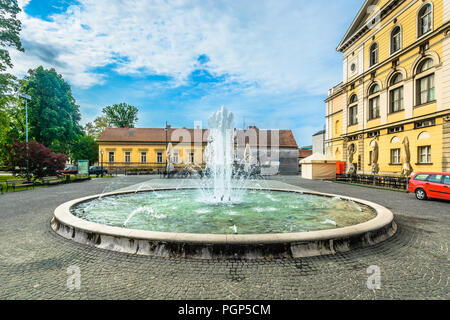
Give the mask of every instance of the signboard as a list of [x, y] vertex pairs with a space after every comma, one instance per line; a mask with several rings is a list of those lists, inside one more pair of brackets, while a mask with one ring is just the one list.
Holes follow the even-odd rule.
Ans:
[[87, 160], [79, 160], [78, 163], [78, 174], [84, 175], [88, 175], [89, 173], [89, 161]]

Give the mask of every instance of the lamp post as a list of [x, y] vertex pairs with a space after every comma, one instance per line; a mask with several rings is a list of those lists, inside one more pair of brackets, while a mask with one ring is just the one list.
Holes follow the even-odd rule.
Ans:
[[26, 109], [26, 141], [27, 157], [26, 161], [27, 167], [27, 180], [29, 180], [29, 158], [28, 139], [28, 115], [27, 106], [27, 102], [31, 100], [31, 96], [23, 93], [19, 93], [18, 96], [25, 99]]
[[165, 166], [165, 171], [164, 169], [165, 175], [164, 173], [165, 177], [168, 173], [167, 172], [167, 166], [168, 162], [167, 155], [167, 150], [168, 142], [167, 144], [168, 139], [167, 134], [168, 136], [168, 124], [166, 120], [165, 131], [165, 141], [166, 139], [165, 144], [166, 148], [165, 153], [166, 153]]
[[101, 150], [100, 154], [101, 152], [101, 176], [103, 179], [104, 173], [103, 162], [103, 158], [104, 150]]

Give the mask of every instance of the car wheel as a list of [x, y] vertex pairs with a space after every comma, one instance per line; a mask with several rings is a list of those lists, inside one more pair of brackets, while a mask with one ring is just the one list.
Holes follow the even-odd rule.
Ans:
[[421, 189], [417, 189], [415, 192], [416, 196], [417, 199], [421, 200], [425, 200], [427, 199], [427, 195], [425, 191], [426, 190]]

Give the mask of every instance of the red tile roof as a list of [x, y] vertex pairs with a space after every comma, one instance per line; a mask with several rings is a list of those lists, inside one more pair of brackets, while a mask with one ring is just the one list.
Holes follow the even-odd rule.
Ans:
[[[114, 142], [145, 143], [166, 143], [166, 133], [164, 128], [107, 128], [100, 138], [98, 140], [99, 143], [106, 142]], [[298, 148], [296, 141], [291, 130], [261, 130], [256, 128], [258, 133], [257, 138], [257, 144], [270, 146], [272, 131], [278, 131], [279, 139], [279, 146], [289, 148]], [[208, 130], [202, 129], [196, 132], [198, 130], [183, 128], [168, 128], [167, 137], [167, 141], [173, 143], [178, 143], [190, 139], [194, 141], [195, 134], [201, 134], [203, 138], [202, 141], [206, 144], [208, 137]], [[243, 133], [246, 135], [251, 136], [251, 132], [248, 130], [237, 130], [237, 134], [238, 136]], [[261, 136], [263, 137], [267, 137], [267, 144], [259, 141]], [[244, 143], [250, 143], [251, 145], [255, 145], [251, 139], [246, 139]]]
[[299, 158], [303, 158], [301, 159], [308, 157], [312, 155], [312, 150], [310, 149], [299, 149]]

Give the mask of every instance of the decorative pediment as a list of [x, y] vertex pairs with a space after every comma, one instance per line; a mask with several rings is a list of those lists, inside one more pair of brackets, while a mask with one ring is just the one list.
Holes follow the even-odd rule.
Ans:
[[379, 7], [381, 0], [366, 0], [353, 21], [342, 40], [338, 46], [336, 50], [342, 52], [344, 51], [361, 37], [373, 28], [385, 17], [401, 4], [405, 0], [392, 0], [387, 2], [383, 7]]

